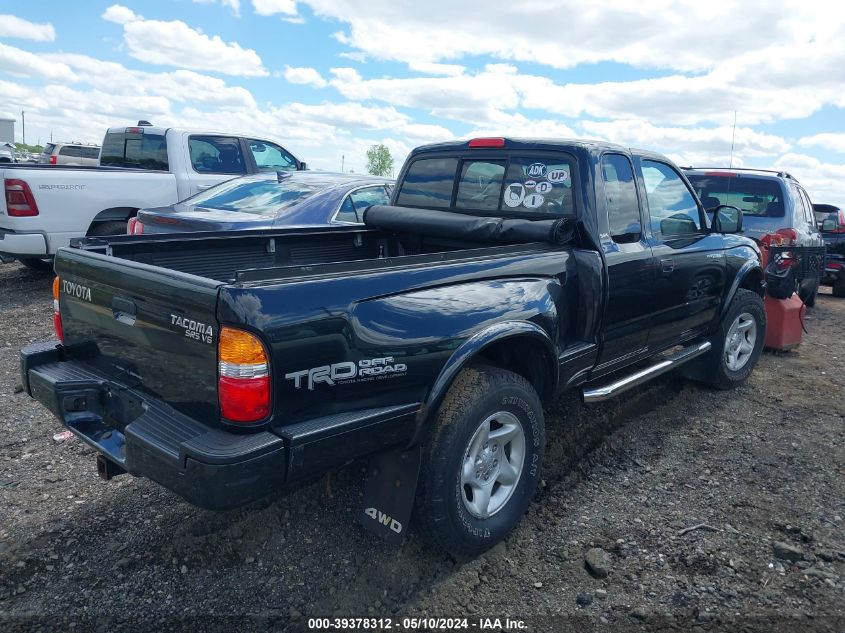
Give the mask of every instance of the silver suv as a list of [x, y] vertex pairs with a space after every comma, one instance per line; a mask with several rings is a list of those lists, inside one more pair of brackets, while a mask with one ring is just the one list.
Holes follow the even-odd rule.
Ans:
[[[722, 203], [740, 208], [743, 213], [743, 234], [758, 241], [766, 234], [777, 234], [784, 238], [784, 245], [803, 247], [824, 247], [824, 241], [818, 228], [811, 201], [806, 191], [795, 178], [786, 172], [757, 169], [725, 168], [686, 168], [685, 174], [693, 186], [705, 209], [710, 209]], [[809, 277], [800, 281], [798, 293], [806, 305], [813, 307], [820, 283], [818, 277]]]
[[78, 143], [47, 143], [38, 161], [41, 164], [63, 165], [76, 166], [97, 166], [99, 162], [100, 147], [95, 145], [90, 145]]

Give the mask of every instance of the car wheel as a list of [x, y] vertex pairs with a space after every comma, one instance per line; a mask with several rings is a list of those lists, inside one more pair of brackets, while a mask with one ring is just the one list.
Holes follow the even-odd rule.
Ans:
[[751, 290], [739, 289], [733, 299], [716, 335], [712, 340], [713, 347], [709, 353], [702, 358], [696, 377], [718, 389], [732, 389], [743, 383], [749, 376], [758, 362], [764, 343], [766, 328], [766, 315], [762, 298]]
[[417, 510], [423, 526], [435, 543], [458, 558], [476, 556], [498, 543], [518, 524], [530, 504], [539, 479], [545, 445], [545, 436], [543, 412], [537, 393], [523, 377], [507, 370], [485, 366], [475, 366], [464, 369], [455, 380], [440, 409], [426, 444], [418, 489]]
[[832, 289], [832, 293], [834, 297], [845, 298], [845, 278], [839, 278], [834, 284]]
[[99, 222], [95, 224], [89, 229], [88, 234], [90, 236], [100, 236], [123, 235], [127, 233], [127, 223], [124, 221], [110, 221], [108, 222]]
[[37, 258], [19, 258], [20, 263], [33, 271], [42, 272], [51, 272], [53, 269], [54, 263], [51, 258], [45, 258], [41, 259]]

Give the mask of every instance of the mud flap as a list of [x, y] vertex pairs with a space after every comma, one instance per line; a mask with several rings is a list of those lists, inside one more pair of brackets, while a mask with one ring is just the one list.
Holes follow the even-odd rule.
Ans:
[[362, 526], [369, 531], [396, 545], [401, 544], [408, 530], [411, 514], [413, 508], [421, 460], [421, 448], [418, 446], [405, 451], [397, 450], [380, 453], [370, 459], [360, 518]]

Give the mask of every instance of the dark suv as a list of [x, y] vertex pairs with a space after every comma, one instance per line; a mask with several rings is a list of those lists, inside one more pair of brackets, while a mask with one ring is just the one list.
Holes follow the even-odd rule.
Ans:
[[[823, 247], [824, 245], [812, 204], [806, 191], [794, 177], [784, 171], [732, 168], [686, 168], [685, 174], [693, 186], [705, 209], [711, 209], [721, 204], [731, 205], [740, 208], [743, 213], [744, 235], [759, 242], [764, 235], [775, 233], [784, 238], [784, 245], [802, 247]], [[814, 305], [819, 285], [818, 277], [810, 275], [800, 281], [798, 294], [808, 307]]]
[[825, 204], [815, 204], [814, 208], [818, 219], [820, 215], [821, 232], [827, 249], [825, 267], [821, 283], [832, 286], [833, 295], [837, 297], [845, 297], [845, 210], [837, 206]]

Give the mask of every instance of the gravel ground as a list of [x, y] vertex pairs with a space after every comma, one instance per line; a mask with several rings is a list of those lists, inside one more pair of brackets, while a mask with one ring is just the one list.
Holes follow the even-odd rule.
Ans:
[[93, 452], [78, 441], [54, 441], [60, 425], [46, 410], [19, 391], [18, 349], [51, 335], [50, 277], [13, 265], [0, 265], [0, 625], [7, 630], [182, 630], [303, 630], [309, 616], [468, 616], [471, 629], [484, 617], [522, 619], [527, 630], [654, 630], [845, 631], [845, 371], [845, 301], [823, 294], [807, 319], [808, 334], [798, 352], [764, 355], [750, 382], [732, 393], [716, 392], [669, 376], [609, 403], [587, 408], [568, 395], [546, 412], [549, 439], [543, 485], [523, 522], [506, 541], [473, 562], [455, 562], [415, 534], [399, 549], [375, 540], [355, 523], [363, 466], [354, 465], [295, 493], [224, 514], [195, 509], [150, 481], [125, 476], [105, 483], [96, 476]]

